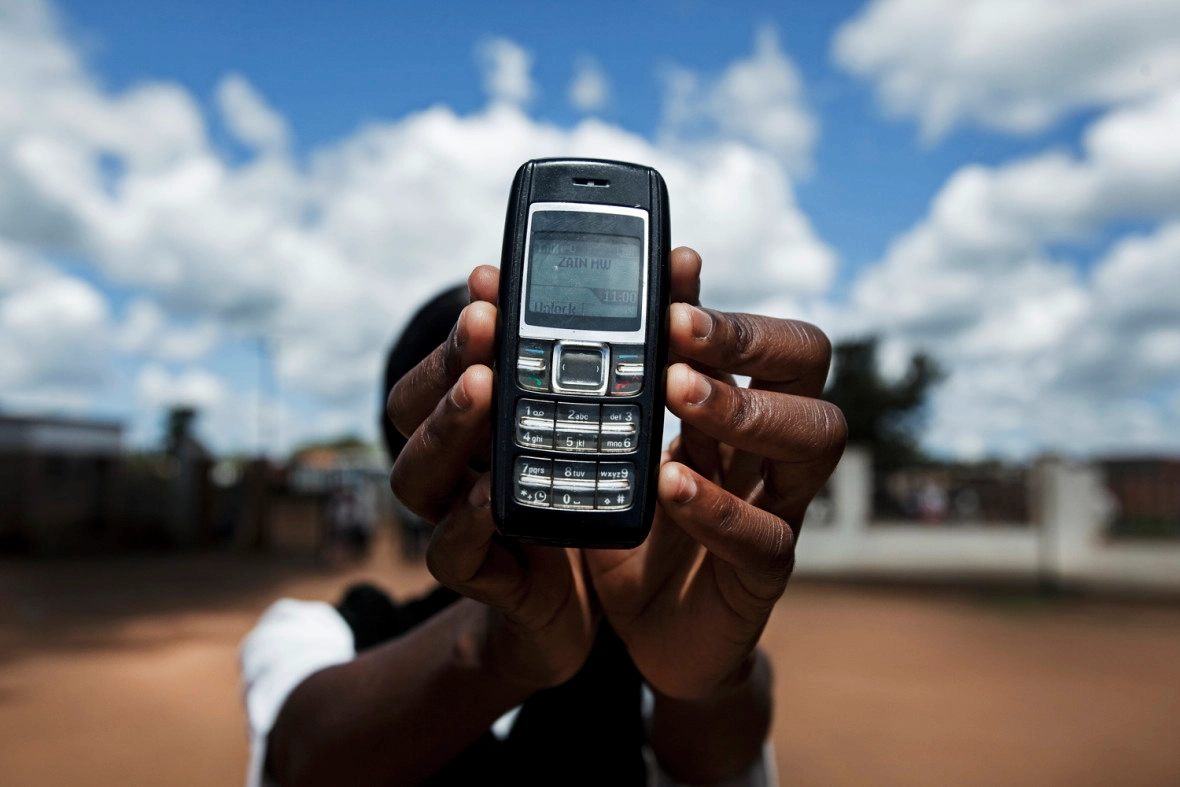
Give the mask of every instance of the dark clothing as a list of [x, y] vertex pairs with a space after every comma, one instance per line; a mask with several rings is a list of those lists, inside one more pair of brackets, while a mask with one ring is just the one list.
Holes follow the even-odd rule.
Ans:
[[[426, 783], [433, 785], [509, 784], [523, 785], [646, 785], [648, 776], [641, 749], [646, 741], [641, 715], [641, 677], [619, 637], [604, 620], [600, 625], [592, 651], [582, 669], [565, 684], [535, 693], [523, 705], [507, 738], [501, 742], [489, 730]], [[350, 589], [337, 608], [352, 630], [358, 652], [405, 633], [461, 597], [453, 591], [442, 587], [419, 599], [397, 605], [384, 592], [370, 585], [358, 585]]]

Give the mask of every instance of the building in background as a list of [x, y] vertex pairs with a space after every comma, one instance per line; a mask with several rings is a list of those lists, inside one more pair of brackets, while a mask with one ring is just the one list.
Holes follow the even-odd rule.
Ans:
[[113, 538], [115, 529], [119, 462], [122, 451], [122, 425], [110, 422], [50, 417], [24, 417], [0, 416], [0, 545], [6, 549], [39, 553], [73, 552], [92, 549], [106, 544]]

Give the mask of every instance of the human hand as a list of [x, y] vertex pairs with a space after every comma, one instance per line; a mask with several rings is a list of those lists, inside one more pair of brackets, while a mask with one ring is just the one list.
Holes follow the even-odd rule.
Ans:
[[[790, 320], [698, 309], [700, 257], [688, 248], [672, 251], [673, 301], [670, 318], [671, 364], [667, 373], [667, 407], [683, 421], [680, 435], [665, 454], [658, 480], [659, 507], [648, 540], [631, 551], [587, 550], [587, 567], [602, 608], [650, 686], [667, 697], [689, 700], [706, 698], [741, 682], [752, 668], [755, 648], [772, 608], [784, 589], [794, 564], [794, 547], [806, 508], [838, 462], [847, 436], [840, 409], [817, 399], [826, 380], [831, 351], [827, 338], [814, 326]], [[751, 377], [749, 388], [735, 387], [732, 373]]]
[[425, 557], [430, 571], [443, 584], [487, 606], [488, 613], [482, 631], [475, 632], [471, 646], [486, 668], [531, 690], [560, 684], [580, 670], [592, 646], [598, 618], [584, 573], [581, 555], [577, 550], [524, 546], [496, 535], [490, 507], [491, 483], [487, 468], [490, 438], [494, 346], [498, 271], [485, 266], [474, 270], [468, 282], [473, 302], [465, 308], [448, 340], [407, 374], [392, 388], [386, 409], [395, 426], [409, 438], [391, 473], [391, 488], [406, 507], [435, 525]]

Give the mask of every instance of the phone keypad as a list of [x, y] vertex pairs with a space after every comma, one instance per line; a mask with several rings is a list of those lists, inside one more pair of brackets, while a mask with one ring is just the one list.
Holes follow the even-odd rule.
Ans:
[[553, 402], [521, 398], [516, 404], [516, 443], [527, 448], [548, 448], [563, 452], [632, 453], [636, 451], [640, 412], [639, 405], [604, 405], [570, 402]]
[[550, 361], [552, 342], [523, 339], [518, 344], [517, 373], [517, 382], [522, 389], [542, 392], [549, 391]]
[[633, 499], [635, 470], [634, 465], [629, 462], [555, 460], [523, 456], [516, 459], [513, 477], [515, 498], [521, 504], [537, 507], [577, 510], [621, 510], [630, 507]]
[[643, 345], [592, 345], [559, 343], [556, 349], [556, 361], [554, 342], [546, 340], [520, 339], [518, 346], [516, 373], [518, 386], [526, 391], [549, 392], [554, 390], [554, 363], [556, 367], [557, 384], [561, 393], [575, 394], [603, 394], [622, 397], [637, 395], [642, 390], [645, 371]]
[[606, 386], [610, 354], [609, 348], [601, 345], [570, 345], [559, 343], [554, 354], [554, 362], [555, 370], [554, 381], [559, 391], [567, 393], [602, 394]]
[[543, 507], [550, 507], [552, 479], [552, 460], [520, 457], [515, 462], [513, 478], [515, 499], [522, 504]]
[[556, 428], [554, 449], [559, 451], [580, 452], [598, 452], [599, 438], [597, 429], [587, 428], [582, 425], [560, 421], [556, 423]]
[[626, 396], [638, 394], [642, 388], [644, 374], [643, 355], [643, 346], [617, 345], [612, 347], [611, 356], [611, 371], [608, 390], [612, 396]]
[[626, 510], [634, 501], [635, 463], [615, 460], [610, 455], [634, 454], [639, 448], [640, 404], [587, 402], [578, 398], [589, 396], [630, 397], [642, 392], [645, 371], [643, 346], [522, 339], [518, 345], [516, 380], [521, 391], [550, 394], [559, 400], [520, 398], [515, 402], [515, 443], [522, 448], [556, 453], [558, 457], [517, 456], [514, 466], [513, 491], [516, 502], [527, 506], [568, 510]]
[[519, 399], [516, 408], [516, 440], [518, 444], [533, 448], [553, 448], [554, 440], [554, 402], [524, 399]]
[[639, 408], [635, 405], [603, 405], [600, 426], [600, 451], [607, 453], [627, 453], [635, 450], [637, 443]]
[[631, 506], [634, 488], [634, 466], [628, 462], [599, 462], [596, 490], [596, 509], [625, 509]]

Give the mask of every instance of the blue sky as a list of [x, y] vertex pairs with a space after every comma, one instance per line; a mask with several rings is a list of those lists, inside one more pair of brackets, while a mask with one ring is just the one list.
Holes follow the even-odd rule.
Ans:
[[[203, 434], [220, 450], [284, 449], [293, 442], [347, 432], [375, 435], [376, 383], [381, 353], [418, 300], [497, 254], [496, 236], [510, 172], [527, 157], [568, 153], [642, 159], [662, 169], [672, 188], [674, 239], [706, 254], [705, 296], [718, 305], [811, 319], [837, 338], [874, 333], [884, 336], [883, 371], [894, 374], [913, 350], [932, 351], [951, 372], [931, 409], [928, 449], [962, 457], [1180, 451], [1180, 309], [1162, 296], [1177, 280], [1179, 177], [1180, 13], [1161, 0], [1083, 0], [1067, 9], [1051, 0], [1008, 0], [749, 3], [620, 3], [586, 6], [228, 3], [0, 2], [0, 145], [0, 298], [0, 409], [22, 412], [70, 412], [123, 419], [134, 444], [154, 441], [163, 408], [181, 401], [201, 406]], [[579, 77], [586, 92], [576, 107], [570, 91]], [[260, 336], [272, 349], [260, 369]]]
[[[965, 161], [994, 163], [1050, 145], [1073, 145], [1082, 126], [1076, 119], [1035, 135], [1018, 137], [983, 134], [967, 128], [938, 146], [922, 144], [911, 121], [882, 119], [869, 86], [833, 64], [830, 43], [837, 29], [861, 10], [862, 2], [733, 3], [721, 15], [711, 3], [500, 4], [453, 3], [442, 9], [431, 4], [347, 3], [211, 3], [59, 2], [89, 53], [93, 69], [113, 89], [124, 89], [146, 79], [175, 79], [211, 108], [216, 83], [230, 70], [243, 73], [291, 125], [296, 148], [303, 153], [348, 134], [367, 122], [401, 116], [442, 103], [463, 114], [479, 111], [487, 101], [474, 51], [490, 35], [516, 40], [533, 55], [538, 94], [529, 111], [537, 119], [568, 127], [586, 115], [566, 100], [577, 57], [595, 56], [611, 80], [612, 100], [598, 115], [651, 138], [660, 130], [664, 70], [673, 64], [716, 75], [749, 50], [759, 28], [772, 27], [802, 74], [824, 129], [815, 148], [815, 171], [797, 183], [798, 198], [822, 236], [838, 244], [842, 257], [841, 276], [850, 280], [858, 266], [876, 259], [889, 240], [918, 219], [941, 182]], [[227, 155], [241, 154], [231, 137], [219, 135]]]

